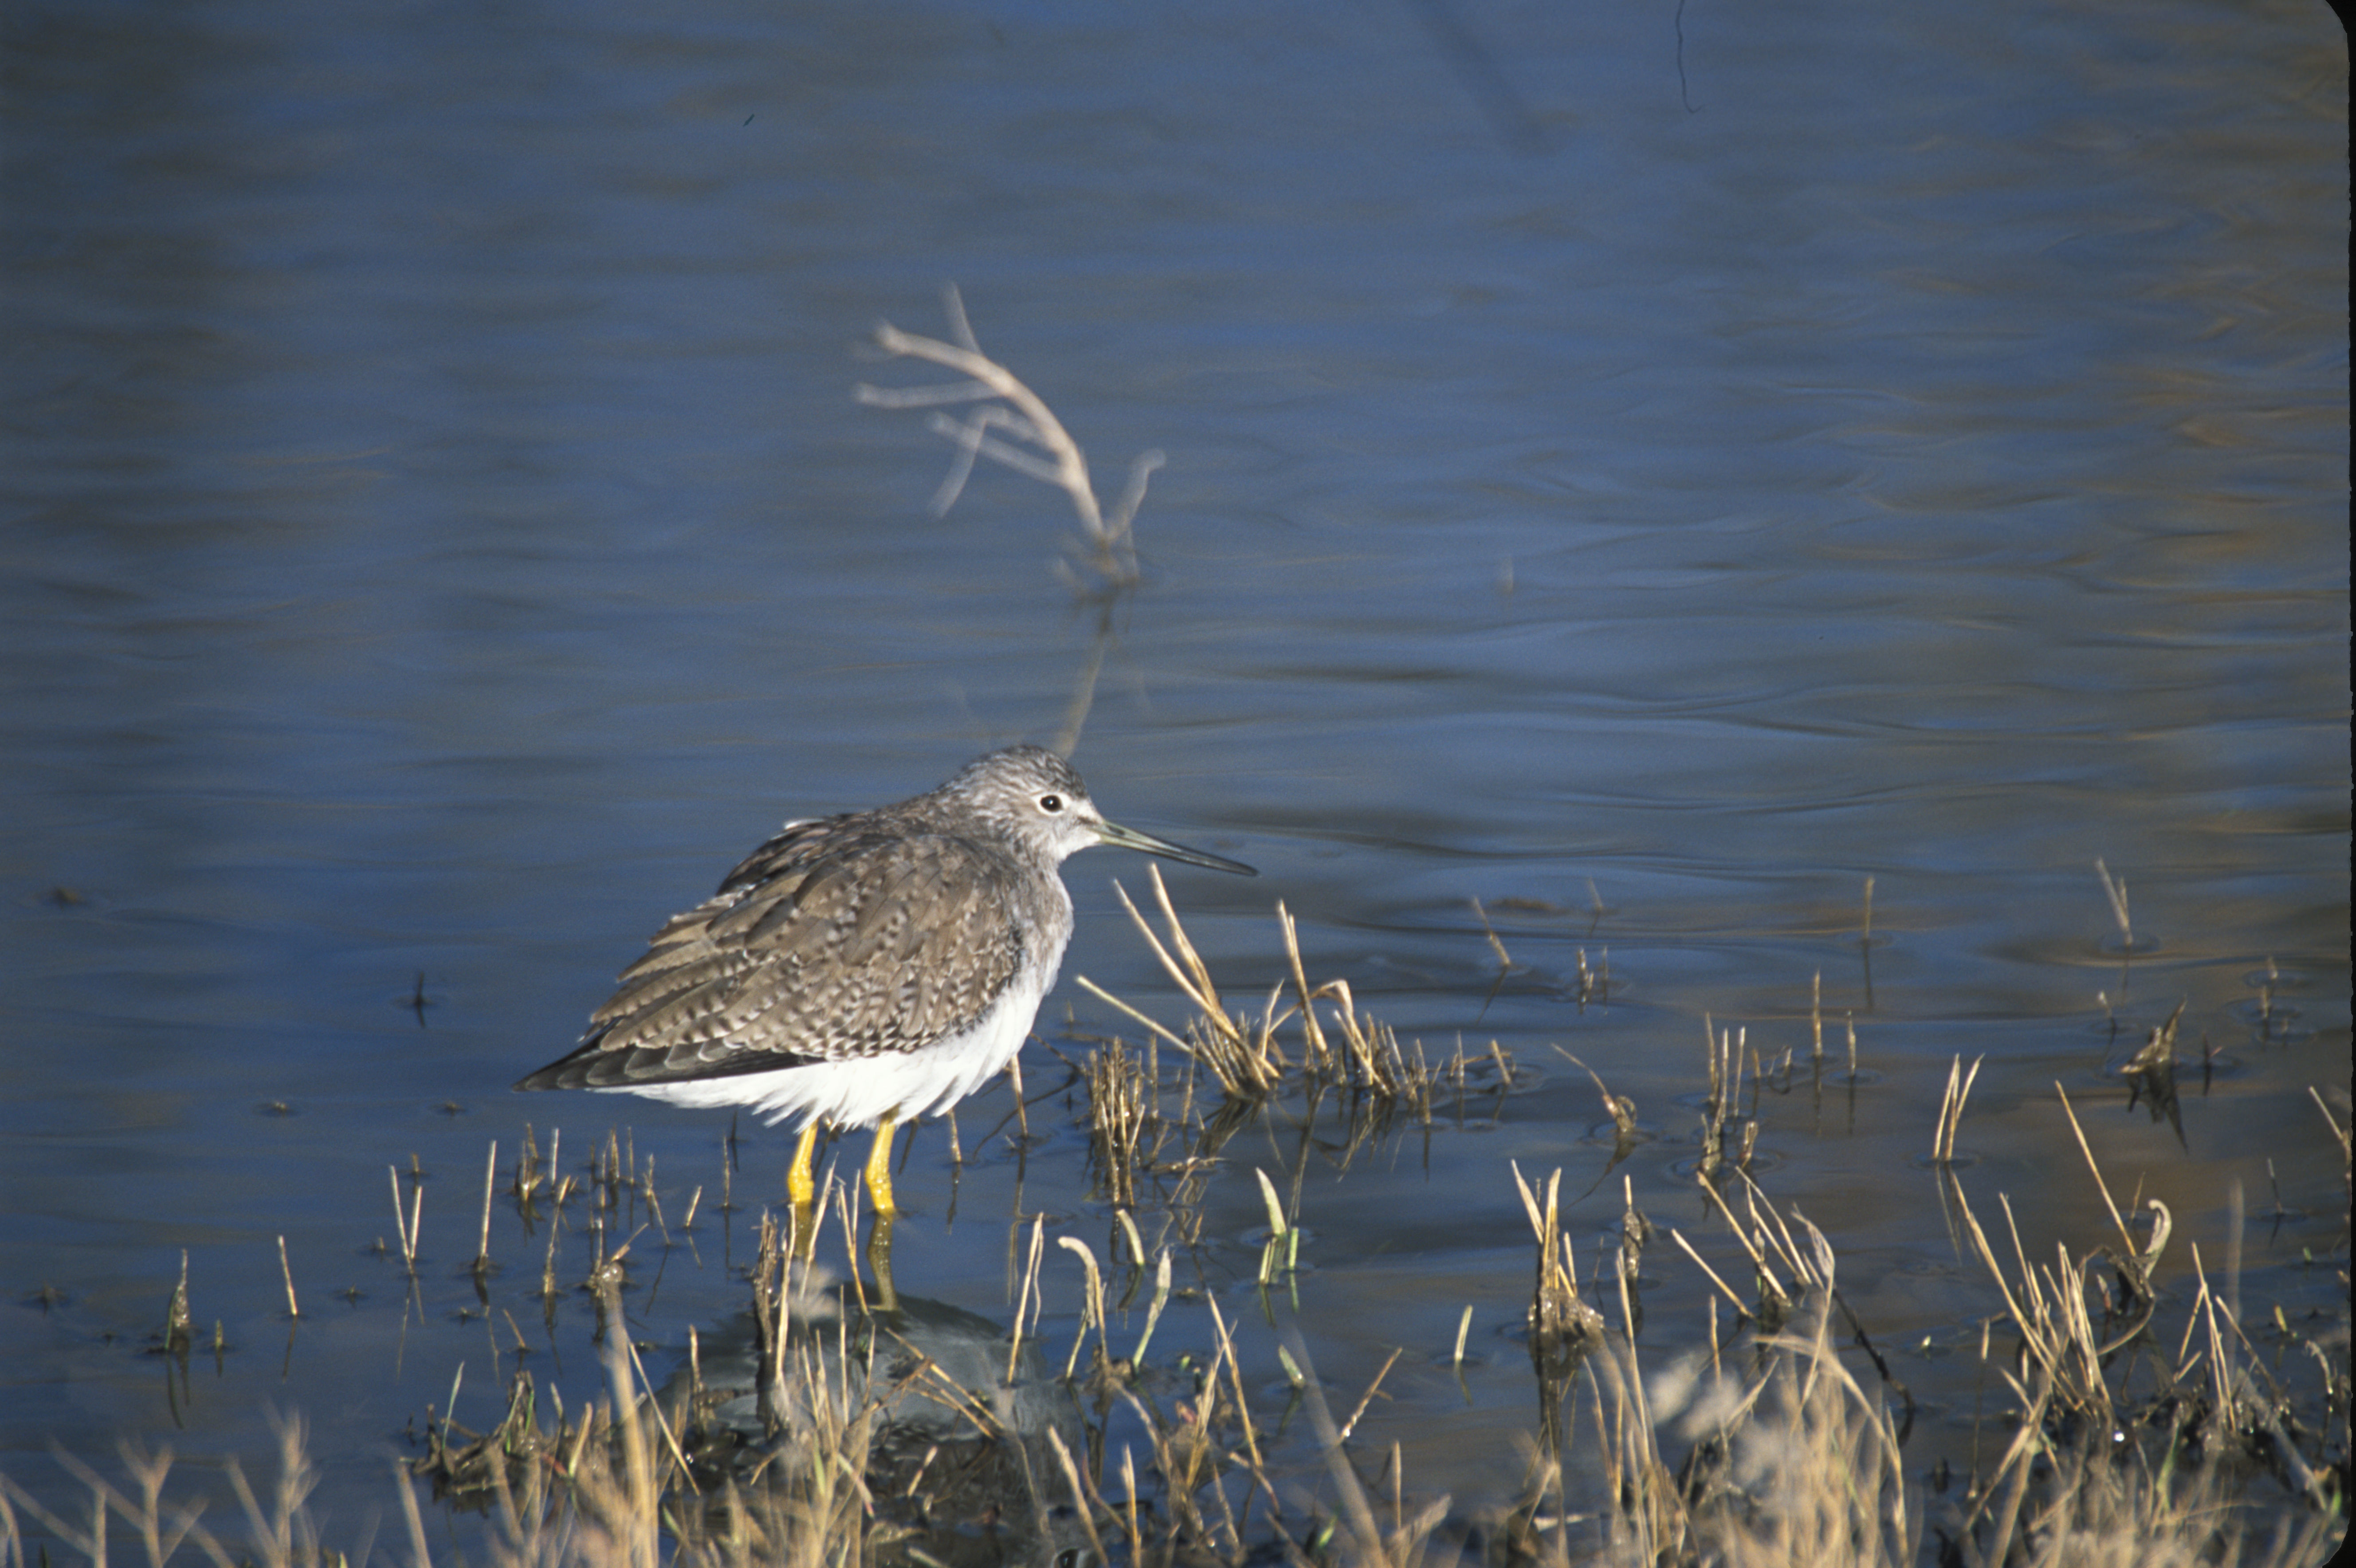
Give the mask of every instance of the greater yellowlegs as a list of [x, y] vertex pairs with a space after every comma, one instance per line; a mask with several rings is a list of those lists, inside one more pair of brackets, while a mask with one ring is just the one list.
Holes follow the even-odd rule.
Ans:
[[1103, 843], [1230, 873], [1255, 875], [1251, 866], [1163, 841], [1106, 821], [1071, 766], [1050, 750], [1021, 746], [977, 758], [931, 792], [869, 811], [791, 822], [726, 875], [715, 896], [663, 925], [571, 1054], [521, 1079], [519, 1090], [580, 1088], [635, 1092], [692, 1107], [750, 1106], [772, 1122], [796, 1117], [802, 1131], [787, 1185], [798, 1211], [807, 1216], [814, 1197], [813, 1157], [819, 1126], [878, 1128], [865, 1178], [879, 1219], [896, 1213], [887, 1167], [895, 1122], [948, 1108], [1007, 1066], [1024, 1042], [1073, 930], [1072, 906], [1056, 867], [1074, 852]]

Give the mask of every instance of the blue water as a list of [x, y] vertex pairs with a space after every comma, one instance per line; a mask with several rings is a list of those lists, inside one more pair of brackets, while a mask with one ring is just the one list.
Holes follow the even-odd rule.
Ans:
[[[1098, 624], [1053, 573], [1074, 523], [1054, 491], [985, 469], [946, 519], [926, 511], [949, 455], [917, 416], [860, 405], [851, 386], [926, 380], [873, 349], [874, 323], [943, 333], [939, 287], [957, 282], [981, 342], [1055, 404], [1112, 495], [1139, 451], [1165, 452], [1138, 521], [1145, 582], [1118, 610], [1076, 760], [1116, 819], [1258, 865], [1258, 883], [1175, 871], [1173, 893], [1237, 1006], [1281, 978], [1273, 901], [1300, 918], [1306, 963], [1437, 1054], [1496, 1040], [1543, 1076], [1494, 1115], [1311, 1175], [1303, 1316], [1323, 1374], [1352, 1401], [1396, 1345], [1440, 1360], [1473, 1305], [1472, 1397], [1410, 1358], [1360, 1440], [1471, 1508], [1535, 1419], [1518, 1323], [1531, 1260], [1508, 1160], [1584, 1190], [1606, 1160], [1580, 1057], [1644, 1112], [1639, 1200], [1709, 1246], [1689, 1178], [1705, 1021], [1805, 1056], [1815, 975], [1837, 1052], [1855, 1015], [1865, 1084], [1768, 1102], [1760, 1168], [1849, 1259], [1855, 1307], [1893, 1344], [1964, 1339], [1999, 1303], [1950, 1252], [1923, 1155], [1951, 1058], [1988, 1056], [1965, 1132], [1975, 1201], [2028, 1197], [2032, 1253], [2107, 1234], [2053, 1093], [2069, 1089], [2115, 1192], [2166, 1196], [2180, 1239], [2222, 1255], [2233, 1190], [2298, 1216], [2244, 1242], [2251, 1314], [2321, 1305], [2344, 1360], [2346, 1245], [2344, 1163], [2308, 1087], [2345, 1123], [2350, 1044], [2346, 46], [2317, 5], [1458, 7], [1471, 58], [1413, 7], [687, 7], [325, 8], [247, 0], [199, 8], [17, 5], [6, 17], [0, 456], [0, 950], [10, 997], [0, 1063], [1, 1471], [62, 1504], [79, 1497], [48, 1444], [103, 1462], [123, 1435], [256, 1465], [273, 1410], [307, 1412], [335, 1518], [392, 1508], [387, 1465], [463, 1361], [487, 1423], [497, 1349], [467, 1282], [486, 1145], [562, 1123], [569, 1165], [619, 1125], [679, 1211], [720, 1173], [720, 1119], [626, 1101], [514, 1097], [506, 1085], [563, 1050], [646, 935], [787, 817], [880, 803], [1063, 722]], [[953, 1227], [946, 1140], [926, 1133], [903, 1182], [902, 1286], [1003, 1319], [1009, 1218], [1037, 1211], [1108, 1251], [1066, 1102], [1035, 1106], [1027, 1158], [982, 1139], [1012, 1104], [1001, 1087], [971, 1108]], [[1144, 868], [1104, 853], [1068, 866], [1082, 928], [1041, 1026], [1066, 1055], [1123, 1025], [1069, 976], [1183, 1016], [1108, 886]], [[744, 1217], [674, 1254], [637, 1331], [659, 1347], [739, 1305]], [[1249, 1278], [1258, 1182], [1301, 1157], [1280, 1117], [1212, 1185], [1203, 1283]], [[2178, 1138], [2125, 1105], [2112, 1068], [2181, 1000], [2180, 1056], [2217, 1056]], [[387, 1170], [428, 1173], [420, 1293], [371, 1244], [393, 1238]], [[204, 1356], [176, 1393], [152, 1336], [186, 1251]], [[1706, 1286], [1665, 1259], [1647, 1342], [1697, 1339]], [[501, 1210], [502, 1309], [520, 1321], [539, 1246]], [[783, 1144], [747, 1127], [740, 1202], [774, 1201]], [[582, 1307], [545, 1347], [594, 1387]], [[1571, 1005], [1580, 950], [1612, 971], [1609, 1007]], [[1476, 897], [1516, 964], [1494, 1000]], [[1051, 1273], [1050, 1337], [1076, 1324], [1077, 1280]], [[2133, 943], [2116, 927], [2095, 862], [2126, 882]], [[1913, 1369], [1933, 1400], [1970, 1361]], [[286, 1320], [281, 1236], [304, 1312]]]

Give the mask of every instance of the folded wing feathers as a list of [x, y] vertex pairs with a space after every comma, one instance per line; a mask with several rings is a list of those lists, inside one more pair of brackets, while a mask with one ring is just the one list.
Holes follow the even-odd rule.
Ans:
[[869, 837], [828, 843], [820, 822], [788, 828], [732, 873], [721, 894], [664, 924], [648, 952], [622, 973], [618, 992], [593, 1015], [593, 1027], [573, 1061], [590, 1083], [649, 1082], [910, 1050], [975, 1024], [1021, 966], [1023, 933], [1006, 912], [1021, 874], [1012, 862], [967, 840], [944, 836]]

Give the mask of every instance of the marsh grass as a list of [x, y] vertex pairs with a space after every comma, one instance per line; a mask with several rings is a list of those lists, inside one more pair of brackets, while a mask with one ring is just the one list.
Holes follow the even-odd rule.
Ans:
[[[1080, 975], [1076, 983], [1212, 1074], [1226, 1101], [1250, 1106], [1291, 1090], [1307, 1097], [1312, 1111], [1329, 1094], [1342, 1101], [1352, 1148], [1381, 1135], [1401, 1118], [1425, 1127], [1432, 1125], [1441, 1094], [1453, 1090], [1460, 1117], [1468, 1096], [1491, 1090], [1501, 1099], [1516, 1085], [1516, 1069], [1510, 1055], [1496, 1046], [1468, 1055], [1460, 1041], [1447, 1060], [1434, 1065], [1419, 1041], [1404, 1047], [1391, 1027], [1359, 1008], [1349, 981], [1338, 978], [1312, 985], [1303, 965], [1295, 921], [1280, 901], [1275, 912], [1293, 997], [1288, 1003], [1282, 983], [1272, 988], [1257, 1018], [1226, 1008], [1207, 964], [1187, 936], [1156, 866], [1146, 867], [1163, 927], [1159, 933], [1118, 883], [1115, 889], [1126, 912], [1194, 1013], [1183, 1032], [1170, 1027]], [[1283, 1032], [1288, 1025], [1298, 1027], [1293, 1053], [1284, 1048]]]
[[[1915, 1402], [1841, 1293], [1835, 1242], [1771, 1197], [1734, 1155], [1694, 1170], [1710, 1233], [1666, 1232], [1717, 1301], [1700, 1344], [1641, 1351], [1640, 1262], [1654, 1233], [1625, 1179], [1616, 1255], [1581, 1266], [1564, 1227], [1559, 1168], [1539, 1182], [1508, 1168], [1531, 1228], [1535, 1268], [1526, 1325], [1539, 1415], [1519, 1496], [1466, 1504], [1419, 1493], [1397, 1445], [1363, 1451], [1358, 1431], [1398, 1354], [1336, 1419], [1302, 1338], [1275, 1310], [1301, 1261], [1300, 1174], [1231, 1160], [1225, 1145], [1258, 1109], [1279, 1101], [1305, 1125], [1327, 1103], [1344, 1129], [1338, 1153], [1432, 1122], [1438, 1095], [1512, 1085], [1510, 1059], [1457, 1054], [1440, 1070], [1359, 1007], [1345, 982], [1310, 983], [1290, 920], [1279, 920], [1285, 974], [1256, 1019], [1220, 1012], [1220, 992], [1156, 879], [1160, 955], [1198, 1015], [1130, 1045], [1100, 1039], [1080, 1072], [1098, 1195], [1116, 1221], [1111, 1256], [1028, 1217], [1012, 1331], [982, 1322], [980, 1357], [875, 1299], [858, 1277], [856, 1193], [830, 1179], [833, 1219], [851, 1273], [839, 1289], [795, 1259], [791, 1237], [764, 1215], [744, 1314], [750, 1370], [716, 1371], [719, 1349], [691, 1331], [685, 1369], [659, 1388], [622, 1325], [635, 1242], [663, 1225], [652, 1165], [617, 1135], [594, 1149], [585, 1178], [564, 1176], [527, 1133], [505, 1188], [519, 1217], [552, 1229], [539, 1294], [594, 1296], [605, 1389], [578, 1409], [519, 1368], [508, 1378], [500, 1419], [480, 1433], [427, 1411], [423, 1448], [396, 1484], [398, 1539], [324, 1541], [305, 1506], [316, 1479], [299, 1417], [281, 1423], [277, 1477], [258, 1488], [229, 1468], [240, 1517], [220, 1525], [171, 1500], [170, 1453], [125, 1447], [115, 1480], [66, 1455], [84, 1498], [64, 1507], [0, 1477], [0, 1568], [35, 1568], [58, 1549], [88, 1561], [290, 1567], [455, 1558], [421, 1501], [483, 1520], [468, 1560], [509, 1568], [874, 1564], [916, 1568], [1028, 1561], [1163, 1565], [1707, 1564], [2301, 1564], [2321, 1563], [2344, 1532], [2349, 1452], [2346, 1348], [2276, 1330], [2272, 1367], [2197, 1250], [2183, 1320], [2162, 1325], [2153, 1274], [2170, 1239], [2167, 1208], [2151, 1199], [2141, 1236], [2113, 1197], [2066, 1093], [2055, 1095], [2112, 1228], [2032, 1260], [2001, 1195], [1993, 1220], [1965, 1192], [1952, 1163], [1973, 1080], [1955, 1063], [1932, 1144], [1960, 1252], [1982, 1273], [1992, 1307], [1977, 1347], [1987, 1399], [1960, 1483], [1937, 1488], [1906, 1468]], [[1217, 1290], [1179, 1298], [1173, 1268], [1202, 1243], [1202, 1201], [1219, 1181], [1255, 1183], [1269, 1220], [1258, 1283], [1287, 1382], [1275, 1409], [1245, 1362]], [[1738, 1031], [1710, 1031], [1702, 1140], [1742, 1152], [1758, 1120], [1759, 1064]], [[1208, 1318], [1208, 1360], [1149, 1359], [1172, 1307]], [[414, 1270], [422, 1210], [394, 1175], [402, 1267]], [[1040, 1344], [1049, 1298], [1077, 1308], [1070, 1343]], [[561, 1273], [554, 1231], [585, 1232], [585, 1260]], [[2295, 1400], [2285, 1380], [2311, 1361], [2326, 1397]], [[473, 1279], [493, 1273], [491, 1230], [477, 1223]], [[187, 1338], [187, 1281], [175, 1289], [166, 1331]]]

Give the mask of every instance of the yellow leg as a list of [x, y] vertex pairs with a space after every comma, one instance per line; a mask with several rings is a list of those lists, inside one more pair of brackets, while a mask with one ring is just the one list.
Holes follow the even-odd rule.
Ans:
[[788, 1197], [797, 1208], [808, 1208], [814, 1205], [816, 1193], [813, 1169], [816, 1143], [819, 1129], [819, 1122], [815, 1119], [801, 1131], [795, 1157], [788, 1174]]
[[813, 1165], [819, 1123], [815, 1119], [803, 1129], [787, 1178], [788, 1196], [791, 1203], [795, 1228], [794, 1251], [806, 1261], [813, 1254], [816, 1228], [815, 1185]]
[[878, 1125], [871, 1157], [865, 1168], [865, 1178], [874, 1214], [886, 1220], [897, 1214], [890, 1176], [891, 1146], [896, 1127], [896, 1112], [887, 1112]]
[[894, 1218], [890, 1212], [878, 1212], [873, 1219], [866, 1255], [870, 1268], [875, 1278], [877, 1289], [873, 1308], [884, 1313], [897, 1313], [899, 1309], [893, 1278], [891, 1256]]

